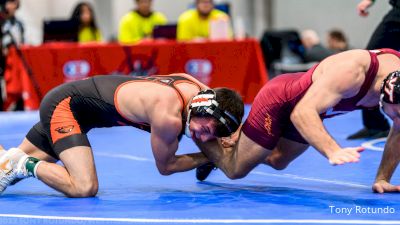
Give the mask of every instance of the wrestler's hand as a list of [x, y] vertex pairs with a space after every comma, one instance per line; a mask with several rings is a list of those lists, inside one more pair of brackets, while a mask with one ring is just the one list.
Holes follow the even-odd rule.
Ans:
[[238, 130], [235, 132], [229, 137], [225, 137], [221, 138], [221, 143], [224, 148], [230, 148], [235, 146], [239, 138], [240, 133], [241, 129], [240, 130], [241, 126], [240, 126]]
[[373, 192], [377, 193], [381, 193], [381, 194], [386, 192], [400, 192], [400, 186], [396, 186], [391, 184], [388, 182], [384, 180], [378, 180], [380, 181], [376, 181], [372, 187]]
[[341, 165], [347, 163], [351, 163], [358, 162], [360, 157], [360, 152], [361, 152], [365, 149], [362, 147], [351, 147], [347, 148], [344, 148], [335, 152], [332, 154], [328, 156], [329, 163], [333, 165]]
[[221, 139], [221, 143], [224, 148], [227, 148], [232, 147], [237, 143], [229, 137], [224, 137], [222, 138]]
[[371, 5], [372, 7], [373, 1], [371, 0], [362, 0], [357, 6], [357, 10], [359, 15], [363, 17], [365, 17], [369, 15], [368, 9]]

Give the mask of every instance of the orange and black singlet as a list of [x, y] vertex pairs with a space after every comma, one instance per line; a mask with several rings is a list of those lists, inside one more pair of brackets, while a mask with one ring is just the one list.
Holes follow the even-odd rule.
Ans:
[[150, 132], [150, 125], [129, 120], [119, 113], [116, 97], [120, 87], [126, 84], [134, 82], [149, 82], [172, 87], [176, 92], [178, 97], [182, 103], [183, 108], [187, 104], [181, 92], [176, 86], [179, 83], [188, 83], [193, 84], [200, 90], [200, 86], [192, 80], [180, 75], [140, 77], [130, 76], [107, 75], [105, 76], [97, 76], [84, 80], [64, 84], [57, 87], [47, 93], [42, 102], [40, 108], [40, 121], [31, 129], [27, 135], [27, 139], [33, 143], [33, 144], [56, 158], [63, 150], [77, 146], [90, 146], [86, 134], [90, 129], [95, 128], [119, 126], [132, 126]]

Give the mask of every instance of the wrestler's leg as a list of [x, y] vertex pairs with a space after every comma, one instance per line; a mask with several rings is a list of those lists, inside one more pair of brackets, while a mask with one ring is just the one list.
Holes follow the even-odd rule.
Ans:
[[307, 144], [305, 144], [294, 141], [284, 138], [280, 138], [276, 147], [275, 147], [270, 155], [266, 157], [265, 161], [265, 165], [266, 164], [274, 168], [274, 169], [281, 170], [285, 169], [290, 163], [291, 162], [303, 153], [305, 152], [305, 150], [310, 146]]

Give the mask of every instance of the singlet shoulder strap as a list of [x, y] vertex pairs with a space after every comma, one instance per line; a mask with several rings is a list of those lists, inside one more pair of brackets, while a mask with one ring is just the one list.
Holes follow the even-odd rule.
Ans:
[[369, 68], [365, 75], [365, 80], [356, 96], [347, 99], [343, 99], [341, 100], [341, 104], [357, 104], [367, 93], [371, 87], [372, 84], [376, 77], [379, 67], [378, 55], [385, 54], [393, 54], [399, 57], [400, 59], [400, 54], [398, 51], [391, 49], [377, 49], [375, 50], [368, 50], [371, 60]]
[[391, 54], [395, 55], [400, 58], [400, 52], [393, 49], [387, 48], [381, 48], [383, 49], [370, 50], [368, 51], [377, 55], [387, 54]]
[[159, 76], [152, 76], [147, 78], [150, 79], [153, 81], [167, 85], [173, 88], [178, 94], [180, 96], [183, 107], [185, 107], [187, 103], [187, 102], [183, 96], [183, 95], [179, 88], [176, 87], [177, 84], [182, 83], [186, 83], [194, 85], [199, 89], [199, 92], [202, 89], [200, 85], [194, 81], [184, 76], [176, 75], [161, 76], [163, 75]]
[[383, 49], [369, 50], [369, 51], [371, 58], [370, 68], [369, 69], [366, 75], [366, 80], [364, 83], [364, 85], [369, 85], [367, 86], [369, 90], [369, 88], [375, 78], [379, 68], [379, 62], [377, 58], [378, 55], [388, 54], [392, 54], [400, 58], [400, 52], [397, 51], [393, 49], [387, 48], [381, 48]]
[[196, 82], [184, 76], [178, 75], [173, 75], [163, 76], [157, 75], [159, 76], [153, 76], [149, 77], [149, 78], [153, 77], [157, 79], [157, 80], [169, 85], [175, 87], [176, 84], [183, 83], [187, 83], [192, 84], [196, 86], [201, 90], [201, 89], [200, 85]]
[[370, 88], [377, 74], [379, 67], [379, 62], [377, 58], [378, 53], [375, 51], [369, 51], [369, 52], [371, 59], [370, 66], [366, 74], [365, 75], [365, 79], [363, 84], [360, 89], [360, 90], [357, 95], [351, 98], [352, 100], [353, 98], [355, 102], [357, 102], [363, 98], [366, 95]]

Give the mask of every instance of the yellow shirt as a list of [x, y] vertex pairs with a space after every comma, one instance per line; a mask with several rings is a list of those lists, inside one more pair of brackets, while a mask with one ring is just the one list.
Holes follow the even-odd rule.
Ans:
[[177, 40], [191, 40], [197, 38], [209, 38], [209, 33], [210, 21], [221, 18], [228, 18], [227, 14], [219, 10], [215, 9], [212, 10], [208, 18], [204, 19], [199, 16], [197, 9], [191, 9], [181, 14], [178, 20], [177, 35]]
[[97, 29], [94, 33], [90, 27], [84, 27], [83, 30], [82, 28], [78, 34], [78, 42], [81, 43], [97, 41], [102, 41], [102, 37], [100, 31]]
[[167, 19], [162, 13], [158, 12], [153, 12], [150, 17], [143, 17], [135, 11], [132, 11], [124, 16], [120, 21], [118, 38], [119, 42], [125, 44], [134, 43], [144, 38], [148, 37], [152, 37], [153, 28], [157, 25], [163, 25], [167, 23]]

